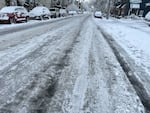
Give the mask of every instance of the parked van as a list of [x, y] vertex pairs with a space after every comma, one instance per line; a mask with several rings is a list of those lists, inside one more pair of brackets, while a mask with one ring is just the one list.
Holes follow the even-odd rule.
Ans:
[[60, 11], [60, 16], [62, 17], [67, 16], [67, 12], [66, 9], [60, 9], [59, 13]]
[[60, 17], [59, 8], [51, 8], [49, 9], [51, 13], [51, 18], [55, 18]]

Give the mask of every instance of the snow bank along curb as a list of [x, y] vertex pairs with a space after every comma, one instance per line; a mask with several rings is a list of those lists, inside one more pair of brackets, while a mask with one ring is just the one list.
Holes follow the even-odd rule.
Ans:
[[134, 67], [134, 63], [130, 61], [128, 61], [132, 59], [126, 56], [127, 54], [115, 41], [113, 38], [114, 37], [112, 37], [101, 28], [98, 28], [102, 31], [101, 32], [107, 41], [110, 45], [116, 56], [116, 57], [118, 60], [120, 64], [127, 76], [129, 80], [133, 86], [137, 94], [140, 98], [147, 112], [149, 113], [150, 109], [150, 92], [144, 87], [144, 83], [142, 82], [138, 76], [138, 74], [142, 74], [135, 70]]
[[[23, 30], [28, 29], [35, 27], [37, 27], [43, 25], [47, 25], [47, 24], [59, 21], [72, 18], [73, 17], [69, 16], [67, 17], [61, 18], [44, 21], [39, 21], [31, 23], [29, 21], [29, 25], [28, 23], [22, 24], [18, 25], [20, 24], [14, 25], [13, 25], [6, 27], [0, 28], [0, 35], [2, 35], [10, 33], [14, 33], [14, 32]], [[80, 16], [75, 16], [75, 18], [79, 17]]]

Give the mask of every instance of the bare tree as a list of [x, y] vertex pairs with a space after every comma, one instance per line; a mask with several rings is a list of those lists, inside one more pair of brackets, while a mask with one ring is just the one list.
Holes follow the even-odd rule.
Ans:
[[25, 0], [5, 0], [6, 7], [7, 6], [15, 5], [22, 6], [25, 2]]

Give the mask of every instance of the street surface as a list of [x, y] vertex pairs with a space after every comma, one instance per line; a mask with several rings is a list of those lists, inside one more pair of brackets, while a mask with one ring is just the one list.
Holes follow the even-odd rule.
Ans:
[[146, 113], [140, 98], [137, 94], [135, 90], [117, 59], [116, 56], [111, 47], [104, 37], [91, 15], [85, 15], [81, 16], [77, 16], [60, 20], [53, 22], [47, 22], [47, 24], [39, 25], [25, 29], [19, 30], [16, 27], [16, 32], [6, 31], [0, 33], [0, 104], [0, 113]]

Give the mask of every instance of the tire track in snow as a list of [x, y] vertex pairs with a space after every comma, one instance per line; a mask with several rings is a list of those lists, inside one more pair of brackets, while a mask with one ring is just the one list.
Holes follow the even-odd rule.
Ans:
[[[79, 33], [76, 38], [76, 43], [74, 43], [74, 45], [72, 46], [72, 50], [70, 51], [70, 54], [68, 54], [69, 56], [69, 65], [62, 72], [60, 77], [58, 81], [58, 86], [57, 86], [57, 90], [55, 94], [54, 97], [52, 97], [52, 101], [50, 102], [48, 110], [47, 113], [53, 112], [53, 113], [74, 113], [75, 111], [77, 112], [76, 109], [74, 109], [76, 107], [74, 106], [75, 105], [74, 102], [80, 103], [79, 104], [84, 104], [81, 101], [77, 101], [74, 99], [74, 97], [77, 97], [78, 99], [85, 99], [83, 98], [84, 97], [84, 92], [82, 96], [80, 96], [80, 93], [79, 93], [81, 90], [85, 90], [86, 91], [86, 86], [83, 84], [83, 87], [79, 89], [79, 90], [78, 89], [79, 88], [78, 85], [80, 85], [81, 82], [80, 82], [81, 79], [80, 78], [83, 78], [84, 80], [86, 81], [86, 79], [84, 79], [84, 76], [80, 76], [81, 74], [84, 75], [85, 73], [84, 69], [83, 71], [80, 70], [83, 65], [85, 66], [84, 64], [82, 65], [82, 63], [84, 63], [82, 60], [84, 59], [83, 53], [82, 52], [88, 53], [87, 54], [85, 54], [85, 57], [87, 57], [86, 55], [89, 53], [87, 52], [87, 48], [88, 46], [86, 46], [86, 42], [88, 42], [89, 43], [90, 41], [87, 41], [85, 39], [87, 35], [82, 34], [83, 33], [83, 30], [82, 30], [84, 28], [85, 31], [85, 24], [86, 24], [88, 19], [84, 20], [83, 23], [80, 25]], [[79, 65], [79, 63], [76, 62], [80, 62], [81, 65], [81, 67], [79, 67], [77, 65]], [[78, 92], [79, 94], [76, 93], [76, 90], [78, 90], [79, 92]], [[74, 89], [74, 84], [75, 86], [78, 86]], [[81, 60], [80, 61], [77, 60], [81, 58]], [[77, 94], [72, 94], [73, 92]], [[74, 107], [73, 109], [70, 108]], [[75, 85], [75, 83], [78, 83]], [[84, 47], [84, 49], [82, 47]], [[86, 66], [88, 66], [87, 64]], [[73, 89], [75, 90], [73, 91]], [[78, 108], [79, 106], [77, 106]], [[77, 109], [78, 111], [79, 109]], [[82, 61], [82, 63], [81, 62]]]
[[120, 112], [127, 113], [145, 113], [144, 108], [141, 102], [133, 88], [125, 75], [124, 71], [122, 69], [109, 45], [97, 27], [96, 25], [95, 28], [95, 35], [93, 38], [93, 42], [89, 62], [90, 67], [89, 69], [91, 70], [88, 77], [88, 89], [86, 95], [87, 95], [85, 101], [84, 113], [122, 113]]
[[[96, 27], [94, 27], [93, 38], [91, 47], [90, 51], [89, 62], [89, 66], [88, 83], [88, 87], [86, 93], [86, 97], [84, 101], [85, 101], [84, 106], [84, 113], [113, 113], [112, 107], [111, 105], [112, 101], [111, 98], [112, 94], [108, 91], [112, 88], [111, 87], [110, 85], [107, 84], [112, 84], [107, 81], [111, 78], [109, 78], [109, 70], [107, 70], [107, 66], [105, 56], [104, 58], [103, 51], [104, 50], [100, 50], [98, 46], [103, 45], [102, 43], [104, 42], [100, 42], [97, 38], [101, 38], [102, 37], [97, 37], [97, 34]], [[98, 54], [99, 52], [102, 53], [101, 55]]]
[[[58, 45], [58, 42], [55, 44], [54, 49], [55, 47], [57, 51], [58, 49], [58, 51], [56, 59], [55, 57], [56, 53], [50, 61], [49, 63], [48, 61], [46, 67], [44, 66], [45, 67], [39, 70], [43, 71], [41, 70], [46, 71], [47, 69], [45, 68], [50, 68], [52, 64], [52, 68], [53, 68], [55, 67], [55, 72], [57, 72], [56, 77], [58, 73], [59, 75], [59, 71], [61, 71], [61, 67], [64, 68], [63, 64], [64, 65], [65, 65], [63, 60], [66, 60], [63, 58], [66, 57], [67, 56], [63, 53], [66, 51], [67, 55], [69, 51], [71, 51], [67, 49], [69, 48], [70, 49], [70, 45], [71, 47], [73, 42], [74, 43], [75, 40], [73, 39], [75, 39], [74, 36], [76, 37], [76, 33], [77, 34], [79, 30], [78, 28], [79, 26], [77, 25], [81, 23], [79, 22], [76, 26], [75, 24], [76, 27], [72, 27], [75, 28], [70, 31], [72, 32], [68, 31], [67, 30], [67, 35], [66, 33], [64, 37], [63, 35], [63, 39], [60, 40], [61, 44], [60, 42], [59, 46], [62, 47], [64, 48], [62, 49], [66, 48], [66, 50], [61, 50], [61, 48], [58, 48], [57, 50], [56, 46]], [[14, 104], [11, 104], [11, 107], [7, 104], [7, 105], [6, 105], [8, 109], [8, 105], [11, 110], [11, 108], [14, 110], [13, 107], [17, 104], [12, 105]], [[69, 40], [65, 37], [72, 35], [72, 37], [70, 37], [70, 40], [72, 43], [66, 41]], [[32, 57], [32, 54], [31, 57], [34, 58], [35, 58], [35, 56], [37, 57], [38, 55], [35, 51], [34, 55], [35, 53], [34, 57]], [[56, 60], [57, 62], [57, 57], [58, 57], [59, 60], [58, 61], [58, 65], [55, 61]], [[45, 47], [41, 48], [45, 50], [44, 51], [46, 50], [47, 52], [47, 49]], [[51, 65], [51, 60], [54, 61], [54, 64], [52, 63]], [[62, 58], [61, 58], [57, 56], [65, 56]], [[18, 104], [17, 103], [18, 107], [20, 102], [19, 103], [17, 102]], [[65, 47], [62, 46], [66, 45], [65, 46]], [[41, 52], [38, 53], [41, 54]], [[56, 68], [55, 65], [56, 65], [57, 65]], [[24, 100], [19, 100], [22, 101]], [[34, 111], [37, 112], [39, 111]], [[80, 22], [81, 20], [82, 20], [81, 18]], [[74, 24], [72, 25], [74, 26]], [[60, 35], [62, 35], [61, 33]], [[49, 46], [48, 44], [47, 46]], [[19, 111], [17, 112], [19, 113]], [[68, 35], [69, 34], [71, 35]], [[49, 49], [50, 51], [50, 48]], [[35, 89], [36, 91], [36, 88]]]
[[[148, 103], [150, 102], [149, 99], [147, 92], [146, 93], [144, 86], [143, 88], [143, 84], [140, 83], [141, 81], [140, 82], [138, 77], [137, 79], [136, 72], [134, 72], [133, 67], [129, 67], [133, 64], [130, 65], [126, 58], [128, 58], [128, 55], [125, 59], [125, 55], [126, 56], [124, 51], [115, 41], [110, 35], [103, 31], [103, 28], [102, 30], [99, 26], [98, 28], [104, 37], [105, 39], [109, 44], [117, 59], [120, 64], [123, 71], [125, 72], [126, 76], [130, 82], [136, 92], [136, 93], [140, 100], [137, 100], [145, 107], [145, 111], [142, 111], [141, 109], [141, 113], [146, 113], [144, 112], [149, 113], [150, 104]], [[138, 107], [137, 108], [138, 110]]]
[[[78, 59], [79, 59], [80, 63], [80, 65], [78, 71], [78, 75], [75, 82], [72, 94], [71, 102], [70, 105], [71, 103], [71, 108], [69, 112], [72, 113], [83, 113], [83, 109], [85, 96], [88, 84], [88, 81], [87, 76], [89, 72], [88, 71], [89, 67], [88, 63], [89, 59], [89, 53], [91, 46], [91, 42], [93, 35], [93, 33], [92, 24], [90, 20], [89, 22], [89, 18], [87, 22], [85, 22], [85, 26], [83, 28], [81, 32], [80, 38], [82, 39], [81, 45], [79, 46], [83, 45], [81, 54]], [[82, 41], [84, 40], [85, 40], [87, 41]]]
[[18, 32], [20, 31], [17, 32], [17, 31], [14, 33], [9, 34], [5, 34], [5, 39], [4, 36], [0, 36], [0, 51], [4, 51], [5, 49], [9, 49], [13, 47], [29, 41], [29, 39], [37, 38], [38, 37], [42, 35], [40, 34], [45, 34], [45, 33], [53, 31], [61, 27], [65, 26], [73, 21], [73, 19], [77, 19], [75, 18], [70, 19], [72, 18], [60, 21], [57, 21], [53, 23], [45, 24], [42, 23], [40, 26], [32, 27], [30, 29], [26, 29], [22, 31]]
[[[140, 79], [135, 71], [134, 72], [131, 66], [119, 50], [117, 48], [120, 46], [116, 47], [118, 46], [114, 45], [114, 41], [113, 44], [110, 40], [109, 42], [117, 58], [120, 63], [120, 64], [122, 67], [127, 76], [134, 88], [137, 93], [137, 94], [141, 100], [141, 101], [143, 104], [147, 113], [150, 113], [150, 95], [148, 91], [147, 93], [147, 90], [144, 86], [144, 85]], [[146, 83], [148, 81], [147, 79]]]
[[[93, 59], [100, 59], [95, 61], [100, 65], [93, 64], [89, 65], [89, 62], [92, 62], [92, 57], [90, 56], [91, 48], [91, 43], [94, 37], [93, 35], [93, 31], [97, 27], [92, 27], [91, 22], [87, 20], [84, 24], [81, 32], [77, 40], [78, 44], [74, 45], [72, 52], [69, 55], [69, 63], [68, 67], [64, 68], [58, 81], [57, 90], [50, 103], [47, 113], [89, 113], [117, 113], [123, 112], [126, 113], [144, 113], [143, 107], [139, 99], [134, 91], [130, 85], [129, 82], [125, 76], [125, 74], [117, 61], [115, 56], [111, 50], [111, 49], [101, 34], [102, 33], [96, 31], [96, 37], [97, 39], [93, 45], [96, 51], [94, 54]], [[95, 79], [92, 75], [94, 71], [98, 73], [95, 75]], [[96, 67], [100, 69], [96, 70], [98, 69], [93, 70]], [[98, 38], [103, 38], [101, 39], [98, 40]], [[89, 104], [93, 103], [93, 105]]]
[[[1, 61], [0, 62], [0, 75], [2, 75], [2, 73], [7, 71], [7, 70], [18, 62], [22, 60], [27, 57], [35, 51], [39, 49], [40, 47], [41, 49], [43, 45], [44, 47], [45, 42], [47, 42], [47, 37], [51, 38], [52, 39], [48, 39], [50, 43], [51, 43], [56, 40], [56, 38], [55, 34], [57, 34], [57, 31], [62, 29], [62, 27], [64, 27], [71, 22], [73, 21], [71, 20], [70, 19], [68, 24], [67, 21], [68, 20], [63, 20], [65, 21], [60, 22], [55, 25], [49, 27], [49, 24], [46, 28], [49, 30], [46, 30], [46, 32], [42, 32], [43, 33], [39, 35], [39, 34], [35, 36], [29, 36], [33, 38], [30, 39], [30, 38], [24, 42], [23, 40], [21, 43], [17, 43], [17, 45], [15, 45], [15, 46], [3, 51], [0, 51], [1, 55], [0, 56]], [[52, 33], [47, 36], [47, 34], [45, 35], [43, 35], [47, 32], [51, 32]], [[40, 34], [41, 32], [41, 31], [39, 32]], [[34, 43], [37, 42], [36, 44]], [[61, 25], [61, 29], [60, 27]], [[21, 36], [20, 34], [19, 36]], [[53, 34], [53, 38], [52, 36]], [[39, 37], [41, 38], [38, 38]]]

